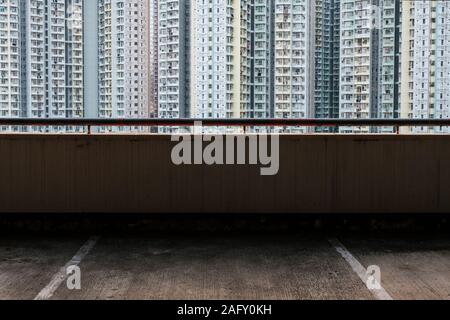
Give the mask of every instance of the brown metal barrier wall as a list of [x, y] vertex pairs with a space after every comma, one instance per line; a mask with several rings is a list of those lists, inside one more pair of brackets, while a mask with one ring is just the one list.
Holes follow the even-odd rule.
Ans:
[[30, 212], [61, 213], [67, 212], [136, 213], [324, 213], [354, 212], [359, 213], [450, 213], [450, 136], [356, 136], [322, 135], [280, 136], [280, 170], [278, 176], [260, 176], [259, 166], [174, 166], [171, 161], [171, 149], [176, 144], [170, 141], [170, 136], [142, 135], [0, 135], [0, 213]]

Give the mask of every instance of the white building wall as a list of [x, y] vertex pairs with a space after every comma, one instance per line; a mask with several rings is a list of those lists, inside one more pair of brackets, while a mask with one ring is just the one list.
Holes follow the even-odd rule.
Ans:
[[[400, 54], [400, 99], [399, 103], [400, 111], [400, 118], [409, 119], [413, 117], [413, 111], [414, 107], [413, 103], [414, 87], [414, 11], [414, 1], [403, 1], [401, 5], [402, 6], [401, 19], [401, 38], [400, 43], [401, 47]], [[401, 128], [402, 133], [409, 133], [411, 128]]]
[[[379, 103], [377, 113], [377, 118], [388, 119], [392, 119], [398, 117], [398, 106], [395, 105], [398, 100], [396, 85], [396, 75], [399, 71], [396, 65], [396, 57], [398, 53], [396, 50], [397, 46], [396, 41], [399, 37], [397, 27], [397, 23], [396, 18], [399, 13], [396, 10], [396, 0], [384, 0], [380, 2], [380, 9], [382, 14], [380, 35], [380, 83], [381, 87]], [[383, 128], [383, 131], [392, 132], [392, 128]]]
[[[355, 119], [359, 118], [364, 119], [370, 118], [373, 111], [377, 106], [377, 99], [373, 96], [381, 89], [375, 80], [379, 76], [372, 73], [378, 68], [373, 66], [378, 64], [378, 39], [374, 39], [374, 25], [379, 25], [379, 11], [373, 9], [373, 0], [343, 0], [341, 1], [340, 60], [341, 65], [340, 74], [340, 118], [347, 119]], [[369, 127], [343, 127], [340, 132], [369, 132]]]
[[189, 27], [187, 17], [189, 14], [189, 8], [187, 1], [179, 0], [158, 0], [158, 42], [159, 46], [158, 51], [158, 114], [160, 118], [170, 118], [174, 119], [188, 116], [188, 103], [186, 95], [186, 90], [189, 86], [187, 74], [188, 52], [188, 47]]
[[149, 74], [148, 70], [149, 56], [149, 20], [148, 15], [149, 9], [148, 0], [99, 0], [99, 116], [109, 118], [141, 118], [148, 117], [149, 111]]
[[314, 77], [314, 60], [313, 56], [314, 44], [314, 31], [313, 27], [314, 15], [314, 11], [313, 2], [306, 0], [275, 0], [275, 49], [274, 68], [275, 72], [274, 89], [274, 116], [277, 118], [307, 118], [312, 116], [312, 109], [314, 90], [314, 82], [311, 77]]
[[66, 65], [66, 117], [83, 117], [85, 112], [84, 103], [84, 50], [83, 43], [84, 39], [83, 16], [83, 0], [66, 0], [66, 33], [65, 37], [66, 41], [66, 57], [65, 61]]
[[159, 5], [158, 7], [159, 0], [149, 0], [149, 38], [150, 36], [149, 45], [149, 107], [150, 105], [149, 116], [153, 117], [157, 116], [158, 110], [158, 45], [158, 34], [159, 12]]
[[56, 0], [47, 5], [45, 9], [48, 19], [45, 24], [45, 32], [50, 36], [45, 39], [46, 46], [48, 49], [46, 52], [48, 56], [46, 81], [47, 85], [46, 92], [46, 97], [49, 116], [54, 117], [65, 117], [66, 109], [66, 74], [65, 61], [66, 54], [65, 37], [66, 33], [65, 26], [65, 0]]
[[22, 20], [22, 62], [22, 95], [27, 117], [35, 117], [40, 118], [49, 116], [49, 111], [46, 93], [47, 72], [45, 63], [46, 45], [45, 33], [46, 23], [43, 9], [44, 7], [44, 0], [37, 0], [35, 1], [22, 1], [21, 22]]
[[[235, 118], [240, 117], [241, 107], [245, 113], [250, 99], [249, 79], [250, 66], [247, 48], [249, 39], [247, 20], [248, 9], [246, 0], [237, 1], [230, 4], [220, 0], [192, 2], [191, 13], [191, 63], [191, 116], [199, 118]], [[240, 53], [243, 48], [242, 56]]]
[[[83, 100], [83, 49], [82, 0], [56, 0], [49, 2], [42, 0], [34, 0], [30, 1], [21, 0], [17, 1], [5, 1], [0, 4], [0, 20], [10, 21], [0, 26], [0, 42], [2, 46], [1, 51], [10, 46], [7, 54], [2, 54], [0, 60], [5, 60], [8, 55], [8, 63], [0, 62], [2, 73], [7, 72], [11, 76], [5, 77], [9, 83], [8, 112], [5, 112], [5, 102], [0, 102], [0, 116], [42, 118], [49, 117], [53, 118], [82, 117], [84, 109]], [[19, 97], [12, 96], [19, 91]], [[2, 29], [8, 24], [8, 29]], [[20, 106], [16, 108], [17, 101]], [[2, 80], [2, 85], [6, 80]]]
[[[446, 1], [424, 1], [420, 0], [415, 2], [414, 15], [415, 19], [414, 50], [414, 78], [413, 117], [417, 119], [438, 118], [449, 118], [450, 114], [450, 2]], [[419, 133], [431, 132], [440, 133], [448, 132], [449, 128], [423, 128], [414, 128], [412, 132]]]
[[20, 81], [21, 71], [20, 67], [21, 61], [20, 16], [20, 11], [19, 0], [13, 0], [9, 1], [5, 1], [0, 4], [0, 117], [19, 117], [21, 114], [21, 85]]
[[97, 1], [89, 0], [83, 0], [83, 69], [83, 84], [84, 88], [83, 92], [84, 104], [84, 114], [86, 118], [97, 118], [99, 111], [99, 31], [98, 25], [99, 21], [98, 5]]
[[254, 118], [267, 118], [272, 116], [273, 96], [273, 81], [274, 43], [274, 0], [256, 0], [254, 4], [254, 31], [253, 54], [254, 63], [253, 74], [253, 82], [254, 86], [253, 91], [253, 114]]

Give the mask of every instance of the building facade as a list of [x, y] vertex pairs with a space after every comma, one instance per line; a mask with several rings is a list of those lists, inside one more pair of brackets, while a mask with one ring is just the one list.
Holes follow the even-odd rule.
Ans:
[[254, 35], [252, 43], [253, 68], [252, 75], [253, 88], [252, 99], [253, 112], [252, 116], [255, 118], [266, 118], [273, 117], [274, 89], [274, 59], [275, 37], [275, 0], [255, 0], [254, 4], [253, 27]]
[[190, 34], [191, 44], [190, 50], [191, 54], [190, 59], [191, 81], [190, 91], [191, 99], [191, 116], [199, 118], [238, 118], [242, 116], [246, 117], [250, 111], [251, 65], [251, 10], [250, 1], [246, 0], [227, 2], [219, 0], [211, 1], [192, 1], [191, 12], [191, 30]]
[[150, 112], [149, 105], [149, 45], [149, 4], [147, 0], [98, 0], [98, 33], [99, 49], [98, 60], [99, 82], [99, 108], [98, 113], [101, 118], [147, 118]]
[[[383, 0], [380, 4], [381, 8], [380, 50], [380, 81], [380, 96], [376, 117], [383, 119], [399, 118], [400, 114], [399, 101], [400, 96], [399, 85], [400, 59], [399, 61], [400, 43], [401, 0]], [[387, 128], [383, 130], [393, 130]]]
[[[450, 2], [442, 0], [433, 1], [369, 0], [271, 0], [207, 1], [155, 0], [0, 0], [0, 117], [63, 118], [67, 117], [144, 118], [157, 116], [163, 118], [310, 118], [448, 118], [450, 114]], [[447, 132], [448, 128], [414, 128], [414, 132]], [[365, 128], [341, 128], [341, 132], [375, 132]], [[392, 132], [392, 128], [381, 128], [378, 132]]]
[[97, 1], [89, 0], [83, 0], [83, 19], [84, 39], [83, 38], [84, 68], [84, 113], [86, 118], [97, 118], [99, 115], [98, 109], [99, 101], [99, 58], [98, 60], [99, 52], [99, 34], [98, 30], [99, 20], [99, 6]]
[[158, 7], [158, 81], [158, 114], [160, 118], [180, 118], [189, 117], [190, 113], [189, 102], [189, 57], [190, 55], [189, 48], [190, 34], [189, 36], [190, 24], [189, 26], [190, 5], [189, 1], [177, 0], [158, 0]]
[[[316, 14], [315, 21], [315, 84], [314, 109], [316, 118], [339, 118], [339, 53], [340, 45], [339, 41], [340, 19], [340, 0], [315, 0], [315, 10]], [[317, 129], [322, 132], [322, 127]]]
[[[405, 119], [413, 118], [414, 101], [414, 2], [412, 1], [402, 1], [401, 6], [401, 15], [400, 52], [400, 98], [399, 102], [400, 114], [400, 118]], [[403, 133], [407, 133], [410, 132], [410, 128], [402, 128]]]
[[[388, 118], [386, 119], [398, 118], [400, 114], [400, 92], [399, 87], [400, 57], [400, 42], [401, 0], [341, 0], [341, 37], [340, 42], [341, 46], [340, 89], [340, 117], [346, 119]], [[342, 128], [341, 132], [369, 132], [370, 128], [364, 127], [362, 128]], [[392, 128], [381, 128], [381, 132], [392, 132]]]
[[310, 80], [314, 78], [314, 14], [314, 2], [306, 0], [275, 0], [275, 39], [274, 68], [275, 72], [274, 79], [274, 118], [306, 118], [312, 116], [312, 108], [314, 92], [314, 84]]
[[83, 25], [82, 21], [83, 5], [82, 0], [55, 0], [51, 2], [40, 0], [27, 1], [23, 0], [2, 1], [0, 5], [0, 71], [2, 75], [0, 86], [0, 116], [7, 117], [54, 118], [73, 118], [84, 116], [83, 79]]
[[239, 27], [240, 31], [239, 37], [240, 41], [239, 67], [240, 67], [239, 79], [240, 113], [236, 117], [247, 118], [254, 118], [255, 114], [254, 110], [253, 95], [253, 72], [254, 52], [253, 48], [254, 44], [254, 1], [250, 0], [241, 0], [239, 9], [240, 25]]
[[[412, 113], [414, 118], [422, 119], [427, 118], [441, 119], [450, 117], [450, 2], [446, 1], [423, 1], [414, 1], [414, 48], [413, 52], [414, 58], [413, 85], [413, 108]], [[446, 128], [414, 128], [414, 132], [423, 133], [423, 132], [448, 133], [450, 129]]]
[[[380, 23], [379, 13], [374, 10], [377, 3], [373, 0], [341, 0], [340, 60], [341, 65], [340, 70], [340, 118], [346, 119], [355, 118], [370, 118], [375, 112], [378, 101], [377, 90], [372, 90], [372, 88], [378, 88], [378, 67], [379, 39], [378, 34], [379, 30], [375, 27]], [[341, 132], [368, 132], [369, 128], [341, 128]]]
[[157, 117], [158, 113], [158, 46], [158, 33], [159, 13], [158, 0], [150, 0], [149, 3], [149, 10], [150, 8], [149, 17], [150, 30], [149, 34], [150, 38], [149, 43], [149, 84], [150, 88], [149, 95], [149, 108], [150, 106], [149, 115], [151, 117]]
[[19, 117], [23, 115], [22, 109], [21, 70], [21, 29], [20, 0], [12, 0], [10, 1], [4, 1], [0, 3], [0, 117]]

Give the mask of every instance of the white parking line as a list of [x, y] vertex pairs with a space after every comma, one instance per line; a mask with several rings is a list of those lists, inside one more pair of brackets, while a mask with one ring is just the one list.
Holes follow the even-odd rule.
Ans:
[[55, 274], [52, 279], [46, 287], [36, 296], [34, 300], [46, 300], [50, 299], [59, 287], [65, 280], [67, 277], [67, 268], [71, 266], [78, 266], [84, 258], [91, 250], [97, 242], [99, 238], [98, 236], [93, 236], [84, 244], [71, 260]]
[[347, 249], [338, 239], [334, 238], [329, 240], [330, 244], [334, 247], [339, 254], [343, 257], [352, 268], [375, 298], [379, 300], [393, 300], [393, 299], [386, 290], [382, 287], [380, 283], [378, 283], [377, 289], [372, 289], [367, 285], [368, 279], [367, 270], [363, 266]]

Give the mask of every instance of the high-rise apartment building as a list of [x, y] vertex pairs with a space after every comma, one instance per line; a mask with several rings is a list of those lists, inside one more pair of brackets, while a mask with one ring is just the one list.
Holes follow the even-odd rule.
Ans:
[[[450, 2], [446, 1], [429, 1], [421, 0], [414, 2], [414, 48], [413, 52], [414, 60], [413, 83], [413, 118], [433, 118], [437, 119], [450, 117]], [[449, 128], [414, 128], [414, 132], [427, 132], [448, 133]]]
[[[370, 118], [374, 111], [378, 102], [377, 90], [372, 89], [378, 87], [378, 34], [379, 30], [375, 28], [379, 23], [380, 18], [377, 14], [374, 0], [341, 0], [341, 12], [340, 49], [341, 53], [340, 58], [341, 65], [340, 72], [340, 118]], [[341, 128], [343, 132], [362, 131], [368, 131], [368, 128]]]
[[315, 3], [315, 61], [315, 95], [314, 100], [315, 117], [320, 118], [339, 118], [339, 50], [340, 46], [339, 41], [340, 19], [340, 0], [316, 0]]
[[[342, 0], [341, 61], [341, 99], [340, 112], [342, 118], [449, 118], [450, 84], [449, 79], [450, 67], [450, 3], [443, 1], [412, 1], [390, 0], [371, 1], [355, 0]], [[447, 128], [414, 128], [414, 132], [446, 132]], [[367, 132], [368, 128], [351, 129], [345, 127], [343, 132]], [[381, 132], [392, 132], [392, 128], [380, 128]], [[401, 132], [409, 132], [409, 128], [403, 128]], [[370, 29], [362, 27], [370, 24]]]
[[36, 0], [31, 1], [21, 0], [13, 0], [0, 2], [0, 70], [2, 77], [0, 84], [0, 116], [7, 117], [17, 117], [46, 118], [82, 117], [84, 113], [83, 96], [83, 28], [82, 19], [83, 5], [82, 0], [56, 0], [52, 1]]
[[189, 102], [189, 60], [190, 54], [189, 50], [190, 34], [189, 16], [190, 14], [190, 2], [182, 0], [158, 0], [158, 37], [159, 41], [158, 56], [158, 113], [160, 118], [178, 118], [189, 117], [190, 113]]
[[100, 117], [113, 118], [144, 118], [149, 116], [149, 45], [150, 38], [149, 34], [149, 0], [98, 0], [98, 30], [99, 52], [98, 56], [99, 76], [99, 108], [98, 113]]
[[[405, 119], [413, 118], [413, 113], [414, 107], [413, 103], [414, 97], [414, 5], [415, 1], [402, 1], [401, 6], [401, 14], [400, 51], [400, 97], [399, 102], [400, 118]], [[401, 130], [406, 133], [410, 131], [408, 128], [402, 128]]]
[[18, 117], [22, 115], [21, 100], [21, 45], [20, 0], [12, 0], [10, 1], [4, 1], [0, 2], [0, 117]]
[[191, 1], [191, 11], [190, 53], [191, 87], [190, 91], [191, 99], [191, 116], [202, 118], [229, 118], [250, 117], [252, 112], [251, 105], [251, 83], [252, 61], [251, 57], [252, 23], [252, 6], [250, 0], [233, 1], [229, 2], [215, 0], [213, 1]]
[[[448, 118], [450, 111], [450, 5], [449, 1], [353, 0], [243, 0], [236, 1], [126, 0], [0, 0], [0, 117], [93, 117], [142, 118], [154, 116], [165, 118], [197, 117], [202, 118], [308, 118]], [[341, 132], [369, 132], [370, 128], [341, 128]], [[427, 128], [416, 128], [415, 132], [429, 132]], [[431, 132], [445, 132], [446, 129], [432, 128]], [[381, 128], [380, 132], [392, 132], [392, 128]]]
[[313, 108], [312, 107], [314, 99], [314, 82], [310, 80], [314, 78], [314, 18], [315, 14], [314, 9], [314, 1], [304, 0], [275, 0], [275, 35], [274, 68], [275, 72], [274, 79], [274, 116], [277, 118], [304, 118], [311, 117]]
[[314, 84], [309, 81], [314, 75], [314, 2], [306, 0], [244, 0], [228, 2], [218, 1], [170, 1], [160, 0], [158, 8], [159, 50], [158, 58], [159, 94], [159, 116], [165, 118], [176, 118], [186, 116], [201, 118], [265, 118], [274, 116], [279, 118], [308, 117], [313, 116]]
[[[380, 69], [380, 78], [379, 82], [380, 86], [380, 93], [379, 103], [375, 117], [386, 119], [399, 118], [400, 114], [399, 103], [400, 94], [399, 89], [399, 75], [400, 69], [399, 65], [400, 41], [401, 0], [384, 0], [380, 2], [381, 17], [380, 24], [380, 59], [379, 63]], [[383, 130], [392, 130], [392, 128], [386, 128]]]
[[22, 51], [23, 65], [27, 75], [21, 80], [26, 88], [22, 96], [26, 102], [26, 116], [31, 117], [83, 117], [83, 49], [82, 0], [57, 0], [50, 3], [46, 1], [22, 1], [23, 24]]
[[240, 116], [238, 113], [237, 117], [246, 118], [254, 118], [253, 89], [253, 58], [254, 54], [253, 50], [254, 40], [254, 25], [253, 21], [254, 15], [254, 1], [250, 0], [241, 0], [239, 9], [240, 25], [240, 32], [239, 36], [240, 42], [239, 69], [240, 67], [239, 82], [240, 90], [239, 94], [240, 98]]
[[159, 15], [158, 0], [149, 0], [149, 10], [150, 8], [149, 17], [150, 32], [149, 34], [150, 38], [149, 47], [149, 84], [150, 88], [149, 97], [149, 107], [150, 105], [149, 116], [152, 117], [156, 117], [158, 114], [158, 33]]
[[253, 118], [264, 118], [273, 117], [274, 87], [274, 56], [275, 40], [275, 0], [254, 0], [253, 30], [254, 34], [252, 43], [253, 69], [252, 75], [253, 89], [252, 100]]
[[[397, 118], [399, 114], [399, 78], [400, 62], [398, 57], [400, 50], [400, 0], [341, 0], [341, 53], [340, 60], [341, 64], [340, 73], [340, 118], [366, 118]], [[342, 132], [368, 132], [370, 128], [342, 128]], [[392, 132], [392, 128], [382, 128], [382, 131]]]
[[[340, 11], [339, 0], [294, 1], [261, 0], [254, 2], [254, 29], [253, 52], [254, 68], [253, 77], [253, 109], [255, 117], [264, 117], [273, 116], [286, 118], [299, 117], [338, 117], [339, 113], [339, 31]], [[310, 82], [315, 76], [315, 89]]]
[[99, 53], [99, 34], [98, 30], [99, 20], [99, 5], [97, 0], [83, 0], [83, 21], [84, 37], [83, 41], [84, 63], [84, 109], [86, 118], [97, 118], [99, 115], [98, 109], [99, 101], [99, 61], [98, 57]]

